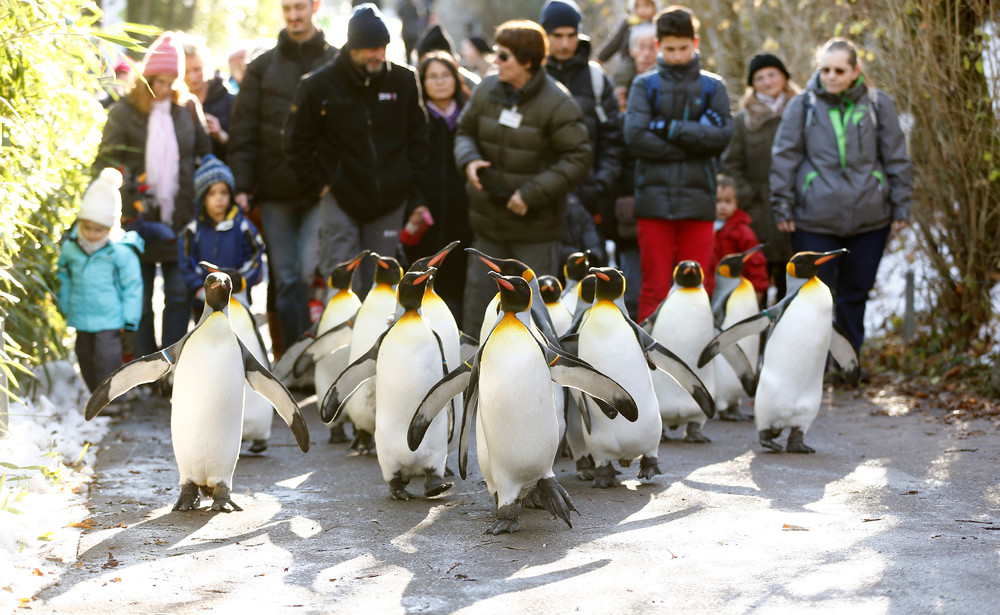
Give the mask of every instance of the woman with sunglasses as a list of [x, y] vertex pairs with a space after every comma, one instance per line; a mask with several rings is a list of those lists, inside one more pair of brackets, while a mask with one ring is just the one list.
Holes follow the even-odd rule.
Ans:
[[[473, 93], [459, 119], [455, 142], [455, 158], [458, 168], [464, 171], [469, 184], [469, 222], [474, 235], [473, 247], [493, 257], [521, 259], [539, 275], [557, 273], [566, 195], [588, 176], [591, 164], [591, 150], [581, 111], [571, 95], [542, 69], [548, 53], [547, 36], [539, 24], [531, 21], [513, 21], [502, 24], [495, 32], [497, 73], [487, 75]], [[469, 259], [463, 310], [463, 330], [479, 331], [487, 304], [496, 292], [496, 286], [477, 259]]]
[[845, 39], [832, 39], [820, 49], [817, 70], [807, 83], [806, 90], [787, 105], [773, 144], [770, 180], [772, 209], [778, 229], [792, 234], [793, 251], [826, 251], [846, 247], [850, 252], [820, 267], [820, 277], [831, 289], [835, 298], [835, 320], [858, 352], [863, 341], [865, 304], [890, 232], [906, 228], [910, 214], [913, 180], [912, 169], [893, 99], [874, 88], [861, 68], [856, 47]]

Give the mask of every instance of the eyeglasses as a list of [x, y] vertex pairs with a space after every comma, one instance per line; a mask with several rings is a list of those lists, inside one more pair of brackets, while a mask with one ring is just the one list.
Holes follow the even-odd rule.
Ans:
[[494, 45], [494, 52], [498, 60], [502, 62], [506, 62], [510, 59], [510, 55], [506, 51], [500, 50]]
[[847, 73], [847, 69], [840, 68], [820, 67], [820, 74], [828, 74], [832, 72], [838, 75], [842, 75]]

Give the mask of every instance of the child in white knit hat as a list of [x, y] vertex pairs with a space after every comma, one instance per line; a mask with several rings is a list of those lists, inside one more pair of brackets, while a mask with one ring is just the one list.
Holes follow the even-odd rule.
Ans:
[[143, 249], [143, 240], [133, 231], [123, 233], [120, 227], [122, 174], [114, 168], [105, 168], [85, 192], [76, 222], [62, 243], [58, 261], [59, 307], [69, 325], [77, 331], [76, 351], [82, 375], [91, 392], [122, 363], [121, 330], [135, 331], [141, 317], [143, 286], [138, 255]]

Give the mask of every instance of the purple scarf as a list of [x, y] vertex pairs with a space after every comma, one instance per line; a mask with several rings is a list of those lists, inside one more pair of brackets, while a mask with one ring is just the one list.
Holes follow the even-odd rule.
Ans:
[[451, 131], [455, 131], [460, 111], [456, 102], [452, 99], [447, 109], [442, 110], [431, 101], [427, 101], [427, 109], [432, 115], [443, 120]]

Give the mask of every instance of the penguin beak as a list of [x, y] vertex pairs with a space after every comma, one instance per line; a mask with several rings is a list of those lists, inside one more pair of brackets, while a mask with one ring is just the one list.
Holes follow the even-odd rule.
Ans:
[[384, 269], [389, 269], [389, 264], [385, 262], [380, 259], [376, 260], [378, 266]]
[[605, 273], [599, 269], [593, 267], [589, 269], [589, 273], [593, 274], [596, 277], [604, 281], [610, 281], [610, 277]]
[[219, 271], [219, 267], [209, 262], [205, 261], [200, 261], [198, 265], [214, 274]]
[[509, 291], [514, 291], [514, 286], [510, 282], [504, 279], [500, 273], [493, 271], [489, 271], [488, 275], [494, 279], [499, 287], [501, 287]]
[[758, 245], [744, 253], [742, 260], [745, 263], [757, 252], [761, 250], [766, 244], [758, 244]]
[[432, 267], [431, 267], [422, 275], [413, 280], [413, 284], [419, 284], [423, 283], [430, 278], [436, 273], [437, 269]]
[[818, 266], [823, 264], [831, 260], [836, 257], [849, 252], [845, 247], [840, 249], [825, 253], [824, 255], [816, 259], [815, 264]]
[[455, 240], [446, 246], [437, 253], [431, 260], [429, 264], [433, 266], [437, 266], [450, 252], [453, 249], [460, 244], [460, 240]]
[[351, 261], [347, 267], [348, 271], [354, 271], [360, 264], [364, 259], [370, 252], [370, 250], [364, 250]]

